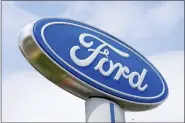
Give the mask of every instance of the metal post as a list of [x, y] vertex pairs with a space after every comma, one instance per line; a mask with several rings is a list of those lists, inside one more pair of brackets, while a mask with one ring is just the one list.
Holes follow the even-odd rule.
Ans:
[[92, 98], [91, 98], [85, 102], [86, 121], [87, 122], [109, 122], [113, 123], [118, 122], [125, 122], [125, 113], [123, 109], [116, 103], [112, 101], [102, 98], [98, 98], [94, 97]]

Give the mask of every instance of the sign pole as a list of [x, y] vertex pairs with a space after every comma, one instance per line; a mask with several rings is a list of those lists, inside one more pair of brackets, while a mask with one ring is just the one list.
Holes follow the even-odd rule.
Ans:
[[125, 113], [123, 109], [116, 103], [107, 99], [95, 97], [93, 97], [91, 98], [85, 102], [85, 108], [86, 118], [86, 122], [109, 122], [113, 123], [118, 122], [125, 122]]

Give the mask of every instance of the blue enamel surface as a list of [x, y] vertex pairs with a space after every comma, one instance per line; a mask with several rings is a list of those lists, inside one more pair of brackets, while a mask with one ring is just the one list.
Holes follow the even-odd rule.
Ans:
[[[78, 22], [72, 20], [56, 18], [52, 18], [48, 19], [42, 19], [36, 22], [33, 27], [33, 35], [36, 41], [39, 45], [50, 57], [52, 59], [58, 63], [58, 65], [65, 69], [70, 73], [76, 77], [89, 85], [94, 87], [97, 89], [109, 94], [120, 98], [125, 100], [132, 101], [138, 103], [155, 103], [163, 101], [167, 97], [168, 93], [168, 88], [164, 79], [159, 72], [155, 69], [151, 63], [140, 54], [132, 48], [123, 42], [108, 34], [102, 31], [88, 25]], [[130, 70], [130, 72], [137, 71], [135, 72], [141, 73], [144, 68], [147, 69], [147, 73], [143, 82], [143, 84], [147, 84], [148, 88], [142, 92], [136, 88], [132, 88], [129, 84], [128, 80], [122, 77], [117, 81], [113, 79], [116, 74], [117, 70], [109, 76], [104, 76], [98, 71], [94, 70], [95, 65], [96, 66], [100, 59], [106, 57], [102, 55], [98, 55], [96, 59], [89, 66], [85, 67], [81, 67], [77, 65], [71, 60], [70, 55], [70, 49], [76, 45], [80, 46], [80, 50], [76, 53], [78, 58], [84, 59], [88, 57], [92, 52], [88, 52], [86, 48], [82, 47], [79, 41], [79, 36], [83, 33], [88, 33], [100, 38], [112, 46], [120, 50], [129, 54], [129, 58], [124, 58], [119, 55], [111, 49], [107, 47], [110, 52], [109, 59], [113, 61], [113, 63], [120, 63], [124, 66], [127, 66]], [[68, 24], [54, 24], [47, 27], [44, 31], [44, 36], [46, 40], [45, 43], [43, 39], [41, 32], [42, 29], [45, 25], [54, 22], [64, 22]], [[87, 37], [87, 41], [93, 40], [94, 44], [90, 47], [95, 49], [102, 44], [99, 40], [92, 39], [89, 36], [89, 40]], [[154, 97], [160, 94], [165, 87], [164, 93], [160, 96], [156, 98], [146, 98], [149, 97]], [[109, 63], [104, 65], [105, 70], [109, 68]], [[81, 74], [82, 73], [89, 77], [88, 78]], [[50, 50], [52, 49], [56, 54], [55, 54]], [[113, 91], [115, 90], [120, 92]], [[73, 25], [76, 24], [77, 26]], [[121, 46], [120, 41], [122, 44]], [[55, 56], [58, 55], [59, 57]], [[109, 89], [112, 88], [113, 90]], [[49, 47], [46, 44], [47, 43]]]
[[112, 103], [110, 103], [110, 111], [111, 123], [115, 123], [115, 117], [114, 104]]

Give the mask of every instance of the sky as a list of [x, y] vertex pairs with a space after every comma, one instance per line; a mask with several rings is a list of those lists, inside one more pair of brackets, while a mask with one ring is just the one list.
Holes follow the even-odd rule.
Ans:
[[175, 121], [181, 122], [184, 121], [184, 2], [180, 1], [154, 1], [150, 2], [118, 1], [117, 2], [107, 1], [102, 2], [98, 1], [79, 1], [57, 2], [45, 1], [41, 2], [31, 1], [18, 1], [20, 2], [3, 1], [2, 4], [2, 80], [2, 122], [32, 122], [36, 121], [47, 122], [58, 122], [76, 121], [85, 122], [85, 101], [61, 89], [50, 82], [41, 75], [25, 60], [18, 47], [18, 34], [21, 29], [29, 23], [42, 17], [62, 17], [69, 18], [89, 24], [99, 28], [117, 37], [134, 48], [145, 56], [159, 70], [166, 80], [169, 87], [169, 97], [162, 105], [157, 108], [150, 111], [140, 112], [125, 112], [126, 122], [139, 122], [162, 121], [170, 122]]

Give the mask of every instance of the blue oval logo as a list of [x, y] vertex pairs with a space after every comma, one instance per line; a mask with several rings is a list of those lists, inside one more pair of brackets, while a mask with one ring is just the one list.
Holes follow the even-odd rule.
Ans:
[[42, 19], [36, 22], [33, 27], [32, 34], [36, 42], [47, 55], [53, 60], [62, 68], [74, 76], [78, 79], [92, 87], [96, 88], [103, 93], [116, 97], [120, 99], [129, 101], [137, 103], [150, 104], [159, 103], [163, 101], [168, 95], [168, 88], [166, 83], [164, 79], [161, 75], [151, 63], [145, 58], [135, 50], [123, 42], [116, 38], [100, 30], [88, 25], [75, 21], [67, 19], [53, 18], [48, 19]]

